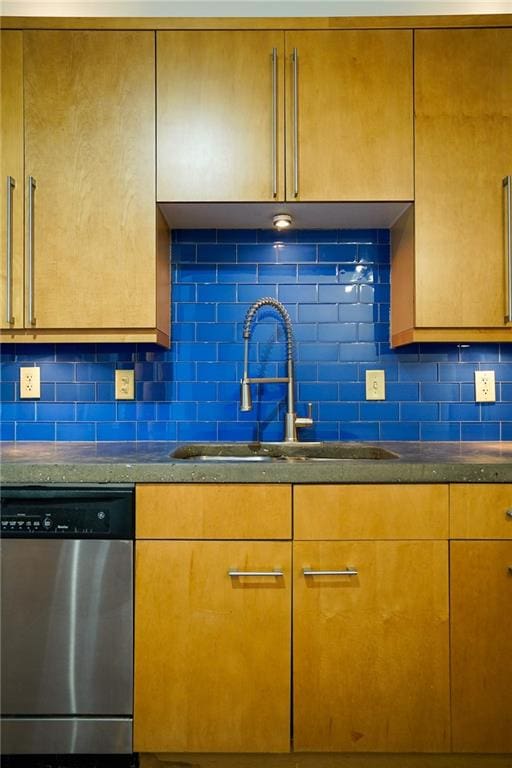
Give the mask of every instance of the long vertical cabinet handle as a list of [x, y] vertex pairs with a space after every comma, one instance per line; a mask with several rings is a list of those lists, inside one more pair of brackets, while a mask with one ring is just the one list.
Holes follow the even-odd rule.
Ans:
[[507, 321], [512, 323], [512, 176], [508, 176], [503, 179], [503, 186], [506, 187], [506, 224], [508, 274], [508, 286], [507, 309]]
[[293, 193], [294, 197], [297, 197], [299, 193], [299, 179], [298, 156], [298, 48], [293, 48], [292, 56], [293, 70]]
[[6, 324], [12, 325], [15, 319], [12, 314], [12, 277], [13, 255], [13, 191], [16, 186], [15, 179], [11, 176], [7, 176], [6, 213], [6, 319]]
[[272, 51], [272, 195], [275, 199], [277, 195], [277, 186], [278, 182], [277, 169], [277, 132], [278, 128], [277, 123], [278, 95], [277, 72], [278, 55], [277, 48], [273, 48]]
[[29, 323], [34, 326], [36, 322], [35, 313], [34, 286], [34, 268], [35, 250], [34, 237], [35, 197], [36, 181], [33, 176], [29, 176], [28, 185], [28, 287], [28, 305]]

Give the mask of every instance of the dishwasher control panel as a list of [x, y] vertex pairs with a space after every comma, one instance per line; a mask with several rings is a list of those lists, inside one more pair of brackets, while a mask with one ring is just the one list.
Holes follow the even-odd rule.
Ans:
[[14, 512], [2, 513], [0, 519], [1, 533], [29, 533], [34, 535], [51, 533], [55, 535], [64, 534], [108, 534], [110, 530], [110, 515], [108, 509], [99, 508], [93, 512], [79, 508], [53, 509], [51, 507], [41, 510], [30, 508], [19, 508]]
[[48, 488], [19, 491], [2, 489], [0, 496], [0, 534], [2, 538], [61, 538], [132, 539], [134, 532], [134, 510], [133, 491], [115, 491], [107, 489], [76, 489], [70, 490]]

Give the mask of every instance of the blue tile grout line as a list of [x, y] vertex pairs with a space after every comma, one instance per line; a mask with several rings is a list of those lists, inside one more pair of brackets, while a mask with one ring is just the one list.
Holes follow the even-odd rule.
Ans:
[[[148, 344], [4, 344], [0, 352], [1, 440], [99, 441], [158, 440], [178, 441], [279, 440], [283, 437], [286, 386], [277, 384], [253, 387], [254, 410], [248, 414], [239, 411], [239, 387], [243, 357], [242, 327], [246, 309], [257, 299], [269, 295], [285, 303], [294, 325], [298, 413], [305, 413], [308, 401], [313, 402], [314, 428], [302, 431], [303, 440], [512, 440], [512, 344], [415, 344], [395, 350], [389, 348], [390, 257], [389, 230], [294, 230], [283, 235], [270, 230], [175, 230], [172, 234], [172, 267], [171, 350]], [[265, 307], [253, 323], [250, 350], [250, 373], [259, 376], [285, 375], [285, 349], [282, 322], [274, 311]], [[41, 367], [41, 400], [19, 399], [19, 367], [34, 364]], [[495, 370], [497, 403], [474, 403], [474, 371]], [[136, 400], [114, 400], [114, 369], [135, 368]], [[365, 370], [384, 369], [386, 376], [386, 401], [365, 401]]]

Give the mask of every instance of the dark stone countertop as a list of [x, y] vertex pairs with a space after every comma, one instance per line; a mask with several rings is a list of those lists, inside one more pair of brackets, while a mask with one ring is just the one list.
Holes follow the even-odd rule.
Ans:
[[397, 453], [400, 458], [387, 460], [295, 461], [262, 462], [173, 460], [170, 453], [178, 447], [177, 443], [164, 442], [84, 443], [5, 442], [0, 444], [0, 483], [17, 484], [144, 483], [224, 483], [375, 483], [512, 482], [512, 442], [381, 442], [373, 444]]

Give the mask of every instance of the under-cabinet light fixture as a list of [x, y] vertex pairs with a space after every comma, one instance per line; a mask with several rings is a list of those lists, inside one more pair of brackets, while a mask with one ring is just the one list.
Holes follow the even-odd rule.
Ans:
[[290, 228], [293, 222], [292, 216], [288, 214], [283, 213], [277, 214], [273, 217], [273, 224], [276, 229], [280, 230]]

